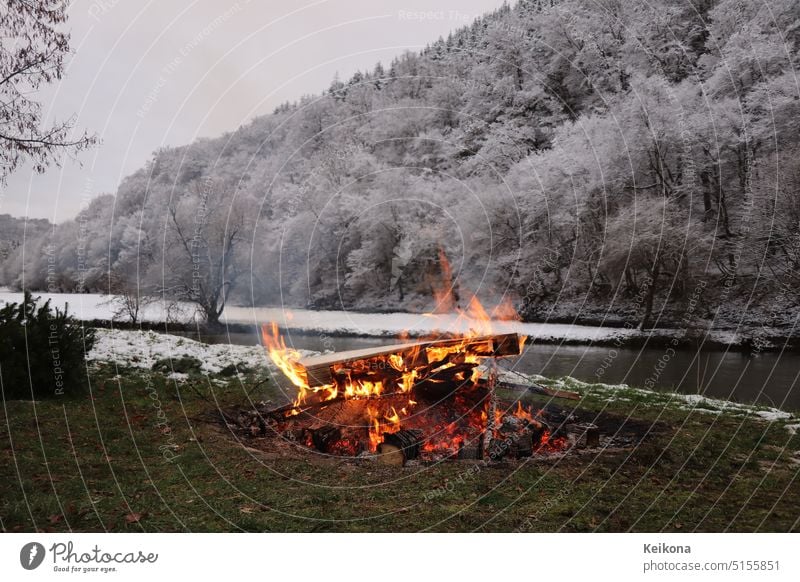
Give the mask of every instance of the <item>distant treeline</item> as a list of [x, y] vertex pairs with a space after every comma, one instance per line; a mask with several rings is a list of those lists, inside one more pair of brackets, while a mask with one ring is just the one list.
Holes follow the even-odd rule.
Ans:
[[[675, 322], [757, 312], [762, 319], [792, 312], [800, 293], [800, 92], [797, 78], [800, 0], [528, 0], [493, 12], [423, 50], [333, 84], [321, 95], [304, 97], [219, 138], [157, 151], [146, 166], [124, 180], [116, 194], [99, 197], [74, 220], [27, 238], [24, 260], [19, 246], [4, 250], [3, 283], [33, 288], [113, 290], [194, 300], [212, 322], [226, 300], [297, 306], [429, 309], [443, 272], [463, 298], [473, 291], [486, 298], [510, 294], [528, 317], [610, 313], [652, 325], [665, 308]], [[442, 255], [449, 257], [452, 273], [442, 267]]]

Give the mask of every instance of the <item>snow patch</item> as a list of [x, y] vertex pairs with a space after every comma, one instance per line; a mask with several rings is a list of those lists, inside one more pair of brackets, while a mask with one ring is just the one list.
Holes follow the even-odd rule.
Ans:
[[[250, 368], [261, 368], [272, 365], [262, 346], [245, 346], [229, 344], [206, 344], [183, 337], [148, 331], [113, 330], [97, 329], [95, 345], [85, 358], [89, 361], [111, 362], [124, 366], [151, 369], [156, 362], [162, 359], [195, 358], [201, 362], [201, 372], [208, 374], [216, 374], [229, 365]], [[183, 379], [184, 374], [172, 372], [169, 377], [177, 379]]]
[[[566, 377], [553, 380], [537, 375], [528, 376], [531, 381], [544, 384], [553, 388], [578, 391], [583, 394], [593, 391], [601, 393], [606, 402], [632, 401], [622, 395], [638, 395], [647, 400], [642, 405], [665, 406], [706, 414], [717, 415], [724, 413], [740, 416], [754, 416], [768, 422], [786, 422], [798, 419], [792, 413], [775, 408], [734, 402], [711, 398], [698, 394], [685, 394], [670, 392], [660, 392], [631, 387], [625, 384], [613, 385], [598, 383], [589, 383], [570, 377]], [[794, 434], [800, 424], [784, 424], [785, 428]], [[526, 384], [518, 379], [514, 377], [513, 382]], [[518, 377], [524, 376], [514, 371], [513, 374]]]

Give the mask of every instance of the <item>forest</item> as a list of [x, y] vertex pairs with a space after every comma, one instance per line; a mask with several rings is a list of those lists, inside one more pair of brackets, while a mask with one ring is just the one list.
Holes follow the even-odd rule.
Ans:
[[796, 315], [800, 298], [800, 85], [795, 72], [800, 42], [800, 0], [524, 0], [485, 16], [418, 52], [409, 52], [345, 80], [336, 78], [321, 94], [305, 96], [224, 135], [154, 152], [148, 164], [123, 180], [117, 191], [96, 198], [72, 220], [23, 232], [6, 216], [0, 243], [0, 284], [17, 289], [113, 293], [191, 301], [211, 324], [218, 321], [226, 303], [344, 309], [421, 311], [432, 309], [443, 276], [457, 299], [476, 293], [490, 302], [508, 296], [527, 320], [615, 320], [647, 327], [680, 323], [691, 305], [693, 325], [772, 321]]

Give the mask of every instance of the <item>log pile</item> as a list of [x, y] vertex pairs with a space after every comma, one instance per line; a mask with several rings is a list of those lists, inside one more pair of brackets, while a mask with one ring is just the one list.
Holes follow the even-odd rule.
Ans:
[[[543, 451], [556, 451], [566, 445], [568, 437], [564, 423], [553, 426], [535, 411], [501, 402], [496, 389], [503, 388], [514, 391], [528, 390], [553, 397], [580, 398], [577, 394], [529, 384], [517, 385], [499, 381], [495, 358], [520, 354], [522, 345], [518, 334], [505, 334], [418, 341], [304, 358], [298, 362], [307, 380], [307, 388], [302, 398], [288, 406], [226, 419], [229, 426], [252, 437], [277, 436], [287, 442], [328, 455], [356, 457], [368, 456], [385, 465], [403, 466], [412, 461], [436, 461], [448, 458], [498, 461], [505, 458], [524, 459]], [[579, 431], [584, 447], [591, 447], [597, 438], [588, 427]], [[475, 368], [487, 358], [488, 370], [477, 374]]]
[[[464, 353], [479, 357], [501, 357], [519, 355], [521, 351], [521, 341], [517, 333], [472, 337], [418, 341], [380, 347], [355, 350], [304, 358], [298, 362], [305, 370], [309, 388], [352, 381], [373, 382], [381, 381], [389, 383], [400, 378], [404, 370], [416, 370], [417, 378], [435, 383], [469, 379], [472, 370], [477, 364], [464, 362]], [[450, 347], [457, 350], [438, 357]]]

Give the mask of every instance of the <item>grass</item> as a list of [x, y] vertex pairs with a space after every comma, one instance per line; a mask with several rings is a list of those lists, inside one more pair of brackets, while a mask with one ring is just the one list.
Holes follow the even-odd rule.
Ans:
[[601, 386], [582, 386], [581, 409], [629, 414], [638, 419], [663, 422], [667, 428], [632, 450], [499, 465], [452, 463], [394, 469], [366, 461], [359, 463], [313, 457], [274, 458], [237, 443], [222, 427], [203, 420], [210, 409], [247, 402], [247, 390], [255, 390], [254, 399], [278, 398], [277, 388], [268, 383], [254, 388], [255, 379], [234, 380], [196, 376], [191, 388], [166, 379], [162, 373], [93, 365], [91, 396], [38, 402], [8, 401], [0, 428], [3, 449], [0, 467], [0, 525], [4, 531], [519, 531], [800, 531], [800, 434], [792, 436], [779, 422], [769, 423], [751, 416], [683, 409], [632, 389], [611, 401]]

